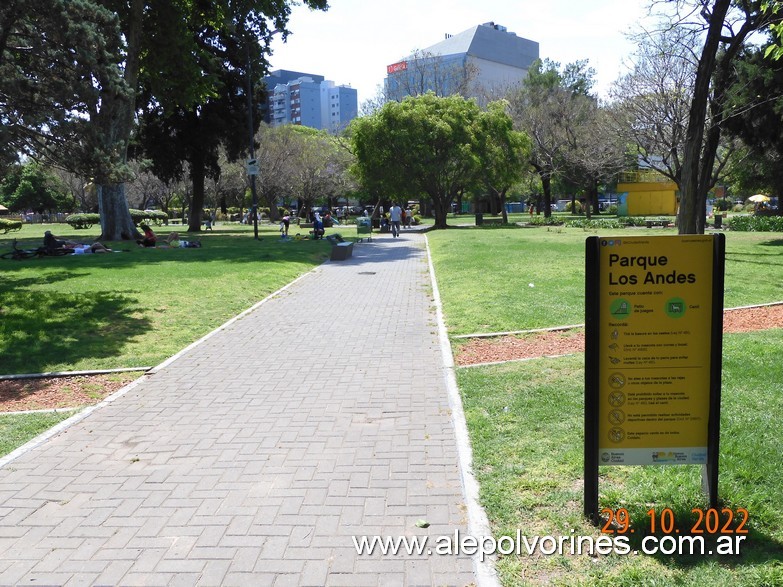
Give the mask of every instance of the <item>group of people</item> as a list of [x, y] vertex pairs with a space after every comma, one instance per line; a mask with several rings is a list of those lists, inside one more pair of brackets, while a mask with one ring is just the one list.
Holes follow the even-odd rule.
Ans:
[[[85, 244], [56, 237], [52, 232], [46, 230], [43, 241], [43, 246], [50, 254], [88, 254], [113, 252], [110, 248], [97, 241], [91, 244]], [[166, 237], [164, 246], [174, 248], [197, 248], [201, 247], [200, 241], [190, 241], [182, 240], [177, 232], [172, 232]], [[151, 248], [158, 246], [157, 236], [148, 225], [144, 224], [140, 226], [143, 235], [136, 241], [139, 246]]]
[[393, 203], [389, 213], [389, 219], [390, 229], [393, 236], [395, 238], [399, 237], [400, 229], [402, 227], [411, 228], [413, 216], [411, 210], [402, 209], [397, 203]]

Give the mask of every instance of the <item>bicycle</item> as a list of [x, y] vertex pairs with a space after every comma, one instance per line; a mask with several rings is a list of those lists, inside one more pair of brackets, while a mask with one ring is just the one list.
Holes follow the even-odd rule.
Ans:
[[35, 249], [20, 249], [17, 245], [18, 241], [15, 238], [12, 242], [12, 250], [0, 255], [0, 259], [24, 260], [36, 257], [49, 256], [60, 256], [72, 253], [72, 251], [68, 249], [48, 249], [45, 247], [39, 247]]
[[12, 250], [0, 255], [0, 258], [5, 259], [22, 260], [39, 256], [39, 252], [38, 249], [19, 249], [17, 245], [18, 241], [15, 238], [12, 242]]

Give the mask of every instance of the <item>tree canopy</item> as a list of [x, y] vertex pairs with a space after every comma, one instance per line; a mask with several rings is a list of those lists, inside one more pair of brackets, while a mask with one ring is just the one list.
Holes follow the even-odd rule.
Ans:
[[[678, 220], [678, 229], [681, 234], [703, 233], [706, 223], [706, 201], [708, 189], [714, 181], [714, 170], [724, 119], [726, 102], [731, 81], [733, 64], [751, 34], [757, 31], [766, 30], [780, 23], [783, 15], [774, 13], [766, 8], [767, 2], [753, 1], [735, 2], [731, 0], [666, 0], [676, 8], [667, 26], [678, 26], [694, 30], [703, 36], [701, 50], [697, 52], [696, 72], [688, 114], [686, 134], [683, 149]], [[699, 15], [694, 22], [689, 21], [692, 15]]]
[[551, 182], [556, 175], [564, 173], [567, 162], [566, 153], [576, 136], [578, 128], [587, 124], [586, 113], [591, 109], [590, 102], [594, 100], [589, 93], [593, 83], [594, 72], [584, 60], [561, 67], [559, 63], [548, 60], [537, 60], [531, 67], [523, 84], [510, 98], [511, 112], [516, 128], [526, 133], [532, 141], [532, 147], [529, 164], [540, 178], [544, 196], [544, 216], [551, 216]]
[[123, 83], [119, 66], [122, 59], [119, 19], [115, 12], [90, 0], [4, 0], [0, 5], [0, 169], [18, 160], [20, 155], [46, 158], [84, 170], [94, 163], [94, 146], [89, 119], [101, 106], [100, 92], [111, 90], [121, 95], [129, 90]]
[[[9, 0], [0, 7], [0, 113], [3, 151], [0, 158], [12, 161], [15, 153], [34, 149], [37, 156], [55, 153], [41, 148], [47, 139], [71, 139], [68, 146], [78, 146], [79, 157], [61, 157], [72, 164], [78, 162], [97, 186], [103, 238], [109, 240], [133, 238], [136, 234], [124, 192], [124, 183], [130, 176], [127, 159], [139, 108], [145, 112], [148, 123], [154, 118], [170, 118], [166, 122], [154, 121], [173, 134], [165, 138], [173, 145], [184, 137], [206, 139], [187, 154], [193, 170], [208, 169], [214, 161], [216, 144], [238, 151], [231, 141], [245, 114], [243, 82], [251, 69], [256, 85], [267, 70], [270, 37], [278, 32], [285, 38], [292, 0], [78, 0]], [[327, 0], [302, 0], [311, 9], [327, 9]], [[201, 201], [195, 192], [193, 202], [198, 215], [203, 199], [203, 187]], [[67, 124], [80, 128], [80, 135], [74, 136]], [[184, 152], [180, 145], [171, 151]], [[203, 178], [193, 186], [203, 185]], [[246, 129], [249, 144], [250, 129]]]
[[[490, 179], [504, 184], [512, 175], [498, 166], [494, 177], [482, 174], [482, 162], [494, 156], [518, 157], [526, 145], [519, 136], [511, 134], [511, 124], [498, 124], [499, 117], [506, 116], [497, 107], [484, 114], [475, 102], [458, 96], [440, 97], [430, 93], [421, 96], [405, 98], [402, 102], [389, 102], [373, 115], [354, 120], [349, 129], [356, 158], [355, 170], [362, 184], [375, 196], [404, 203], [409, 198], [426, 198], [432, 203], [436, 228], [446, 228], [447, 215], [457, 194]], [[486, 116], [495, 117], [493, 124]]]

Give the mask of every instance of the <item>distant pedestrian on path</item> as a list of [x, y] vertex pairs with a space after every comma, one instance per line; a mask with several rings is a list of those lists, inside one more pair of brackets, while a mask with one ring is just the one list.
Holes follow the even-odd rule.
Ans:
[[401, 222], [402, 220], [402, 209], [395, 203], [393, 203], [390, 212], [390, 216], [391, 228], [392, 234], [395, 238], [399, 236]]

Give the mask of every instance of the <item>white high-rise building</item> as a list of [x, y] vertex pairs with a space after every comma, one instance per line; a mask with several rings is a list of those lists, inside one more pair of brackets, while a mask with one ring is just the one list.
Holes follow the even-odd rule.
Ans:
[[281, 70], [273, 72], [266, 79], [269, 89], [267, 121], [273, 126], [285, 124], [293, 124], [328, 130], [333, 133], [340, 132], [358, 114], [358, 100], [356, 90], [348, 86], [340, 85], [316, 75]]

